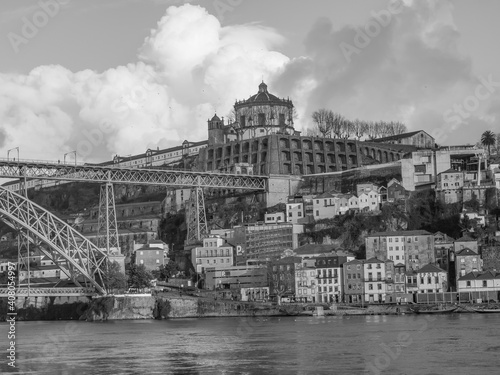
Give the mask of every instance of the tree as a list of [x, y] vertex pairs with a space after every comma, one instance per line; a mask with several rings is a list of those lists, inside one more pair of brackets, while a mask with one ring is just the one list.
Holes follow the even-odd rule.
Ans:
[[324, 138], [329, 133], [330, 133], [332, 126], [332, 113], [330, 110], [324, 109], [320, 109], [312, 113], [313, 122], [314, 121], [319, 131], [322, 135]]
[[179, 269], [178, 265], [175, 261], [171, 260], [166, 264], [168, 265], [161, 265], [158, 270], [156, 270], [152, 271], [152, 275], [159, 280], [167, 280], [172, 277], [176, 275], [179, 271]]
[[406, 212], [405, 202], [401, 200], [393, 202], [388, 202], [383, 205], [381, 211], [381, 221], [384, 225], [386, 231], [394, 231], [405, 230], [408, 225], [408, 216]]
[[494, 146], [496, 142], [496, 135], [492, 131], [488, 130], [481, 135], [481, 143], [482, 145], [487, 147], [488, 151], [488, 155], [490, 155], [490, 150], [491, 146]]
[[121, 268], [118, 262], [115, 261], [110, 263], [107, 272], [103, 275], [103, 279], [105, 288], [109, 291], [116, 291], [120, 292], [125, 290], [127, 286], [127, 279], [125, 275], [121, 270]]
[[128, 274], [128, 280], [129, 286], [135, 288], [139, 289], [143, 289], [149, 287], [150, 283], [153, 278], [153, 276], [150, 272], [146, 270], [145, 266], [143, 264], [139, 265], [132, 264], [129, 269]]

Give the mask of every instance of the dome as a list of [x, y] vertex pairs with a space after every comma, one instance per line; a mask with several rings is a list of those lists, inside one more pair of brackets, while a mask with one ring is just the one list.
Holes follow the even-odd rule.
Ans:
[[210, 121], [212, 122], [217, 121], [221, 121], [221, 119], [215, 114], [211, 120]]
[[288, 106], [292, 104], [290, 100], [281, 99], [274, 95], [268, 92], [266, 83], [262, 82], [259, 86], [259, 90], [258, 93], [245, 100], [236, 103], [238, 104], [253, 104], [251, 103], [260, 104], [265, 104], [263, 103], [271, 104], [286, 105]]

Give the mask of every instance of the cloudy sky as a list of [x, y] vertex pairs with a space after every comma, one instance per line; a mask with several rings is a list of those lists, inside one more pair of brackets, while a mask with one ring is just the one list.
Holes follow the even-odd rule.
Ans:
[[351, 119], [403, 121], [410, 130], [423, 129], [436, 136], [439, 144], [474, 144], [484, 130], [500, 131], [500, 53], [498, 49], [500, 2], [493, 0], [472, 1], [468, 0], [395, 0], [210, 0], [204, 1], [158, 0], [1, 0], [0, 5], [0, 154], [6, 156], [8, 148], [19, 147], [21, 159], [62, 159], [64, 154], [76, 150], [80, 161], [104, 161], [116, 154], [123, 156], [143, 152], [148, 148], [176, 146], [184, 140], [199, 141], [207, 138], [206, 120], [216, 112], [222, 116], [228, 114], [235, 99], [244, 99], [255, 93], [261, 80], [265, 79], [271, 93], [294, 100], [299, 116], [296, 126], [300, 131], [311, 125], [311, 112], [319, 108], [329, 108]]

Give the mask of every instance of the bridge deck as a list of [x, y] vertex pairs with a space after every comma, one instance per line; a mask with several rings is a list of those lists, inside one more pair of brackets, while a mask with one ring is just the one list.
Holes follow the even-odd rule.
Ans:
[[[96, 291], [91, 288], [29, 288], [16, 288], [13, 295], [11, 291], [11, 295], [15, 297], [36, 297], [59, 296], [90, 296], [97, 295]], [[9, 289], [5, 288], [0, 288], [0, 297], [9, 297]]]
[[147, 169], [131, 168], [85, 164], [77, 164], [59, 163], [51, 161], [21, 160], [15, 160], [0, 159], [0, 177], [9, 178], [18, 178], [73, 181], [106, 183], [107, 182], [125, 184], [158, 185], [166, 186], [222, 188], [252, 190], [265, 190], [268, 177], [264, 176], [241, 175], [210, 172], [202, 172], [184, 171], [156, 168]]

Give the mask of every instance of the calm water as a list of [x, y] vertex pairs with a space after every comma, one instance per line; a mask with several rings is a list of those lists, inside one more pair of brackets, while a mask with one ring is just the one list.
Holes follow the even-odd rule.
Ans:
[[[443, 316], [371, 316], [349, 317], [296, 317], [258, 319], [252, 318], [190, 319], [163, 321], [126, 321], [99, 323], [73, 322], [17, 322], [17, 370], [9, 368], [4, 354], [0, 366], [0, 373], [47, 374], [293, 374], [498, 374], [500, 362], [500, 314], [485, 315], [477, 314], [454, 314]], [[0, 323], [0, 341], [3, 354], [7, 349], [7, 324]]]

